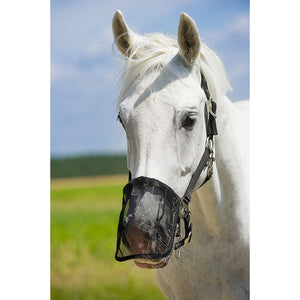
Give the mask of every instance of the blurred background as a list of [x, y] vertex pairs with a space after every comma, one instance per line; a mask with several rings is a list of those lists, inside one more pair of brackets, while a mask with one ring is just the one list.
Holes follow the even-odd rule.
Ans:
[[195, 20], [202, 40], [219, 55], [225, 66], [229, 80], [233, 90], [228, 95], [231, 100], [235, 101], [249, 98], [249, 0], [190, 0], [142, 1], [130, 0], [126, 1], [68, 0], [51, 0], [51, 7], [51, 299], [164, 299], [157, 286], [154, 271], [137, 269], [132, 262], [119, 263], [114, 261], [114, 256], [118, 215], [121, 208], [122, 187], [126, 184], [126, 139], [121, 126], [117, 121], [116, 101], [119, 87], [118, 77], [122, 66], [118, 61], [119, 52], [113, 45], [111, 23], [114, 12], [118, 9], [122, 11], [130, 28], [139, 33], [162, 32], [176, 37], [180, 12], [186, 12]]

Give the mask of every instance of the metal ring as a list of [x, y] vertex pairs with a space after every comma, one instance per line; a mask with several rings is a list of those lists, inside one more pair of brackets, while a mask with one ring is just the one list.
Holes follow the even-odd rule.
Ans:
[[214, 139], [210, 137], [207, 137], [206, 143], [206, 147], [210, 150], [214, 150]]

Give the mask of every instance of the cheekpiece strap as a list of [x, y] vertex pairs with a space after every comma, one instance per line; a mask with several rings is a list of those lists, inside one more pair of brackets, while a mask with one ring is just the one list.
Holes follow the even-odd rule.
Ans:
[[215, 101], [211, 99], [210, 98], [209, 102], [211, 106], [209, 110], [208, 117], [207, 136], [212, 138], [213, 136], [218, 134], [216, 123], [216, 113], [217, 105]]
[[[191, 199], [191, 195], [200, 176], [203, 169], [211, 163], [212, 153], [213, 150], [211, 144], [213, 144], [213, 137], [218, 134], [217, 130], [216, 121], [216, 115], [217, 105], [215, 101], [210, 98], [210, 93], [208, 87], [207, 82], [201, 71], [201, 87], [204, 91], [207, 98], [207, 102], [205, 105], [205, 118], [207, 137], [209, 143], [207, 143], [206, 147], [198, 166], [192, 177], [190, 182], [182, 199], [187, 206]], [[210, 179], [212, 174], [210, 172], [201, 186]]]
[[207, 82], [202, 72], [201, 73], [201, 88], [204, 90], [207, 100], [211, 99], [210, 98], [210, 93], [208, 87]]
[[201, 73], [201, 87], [204, 91], [207, 99], [208, 104], [206, 104], [206, 109], [208, 113], [208, 118], [206, 114], [205, 113], [206, 123], [206, 129], [208, 138], [210, 136], [216, 135], [218, 134], [217, 130], [216, 121], [215, 122], [216, 116], [217, 105], [216, 102], [212, 99], [211, 98], [210, 91], [209, 91], [207, 82], [202, 72]]
[[207, 83], [205, 78], [201, 71], [201, 88], [204, 90], [207, 100], [205, 104], [205, 110], [204, 114], [206, 127], [207, 139], [205, 150], [195, 172], [194, 173], [186, 190], [184, 195], [181, 200], [181, 204], [179, 217], [184, 221], [185, 234], [184, 238], [179, 241], [175, 244], [175, 250], [189, 243], [191, 239], [192, 233], [192, 225], [190, 222], [190, 212], [188, 206], [191, 200], [191, 196], [197, 182], [201, 174], [205, 167], [208, 167], [206, 178], [200, 187], [206, 183], [211, 177], [213, 173], [214, 151], [214, 135], [217, 135], [216, 116], [217, 105], [215, 101], [211, 99], [211, 98]]

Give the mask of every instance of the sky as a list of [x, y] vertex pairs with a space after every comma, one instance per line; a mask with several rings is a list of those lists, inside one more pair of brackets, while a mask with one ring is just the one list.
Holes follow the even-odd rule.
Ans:
[[121, 126], [117, 121], [116, 100], [118, 96], [119, 86], [118, 77], [122, 67], [118, 59], [118, 50], [113, 45], [113, 39], [111, 25], [113, 15], [117, 8], [121, 10], [129, 27], [140, 34], [159, 32], [176, 36], [180, 13], [185, 12], [192, 17], [197, 24], [201, 40], [218, 54], [224, 64], [233, 91], [228, 93], [229, 98], [233, 101], [249, 99], [249, 1], [245, 0], [162, 0], [143, 1], [129, 0], [125, 1], [117, 0], [106, 1], [86, 0], [51, 0], [51, 156], [55, 157], [107, 153], [126, 153], [126, 138]]

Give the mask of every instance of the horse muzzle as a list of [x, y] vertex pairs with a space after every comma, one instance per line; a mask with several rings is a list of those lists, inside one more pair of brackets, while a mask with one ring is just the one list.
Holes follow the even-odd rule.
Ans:
[[138, 266], [144, 268], [160, 268], [166, 265], [174, 247], [174, 241], [179, 217], [180, 197], [167, 185], [155, 179], [146, 177], [139, 177], [130, 181], [123, 189], [123, 201], [118, 226], [117, 248], [115, 256], [116, 260], [123, 261], [133, 259]]

